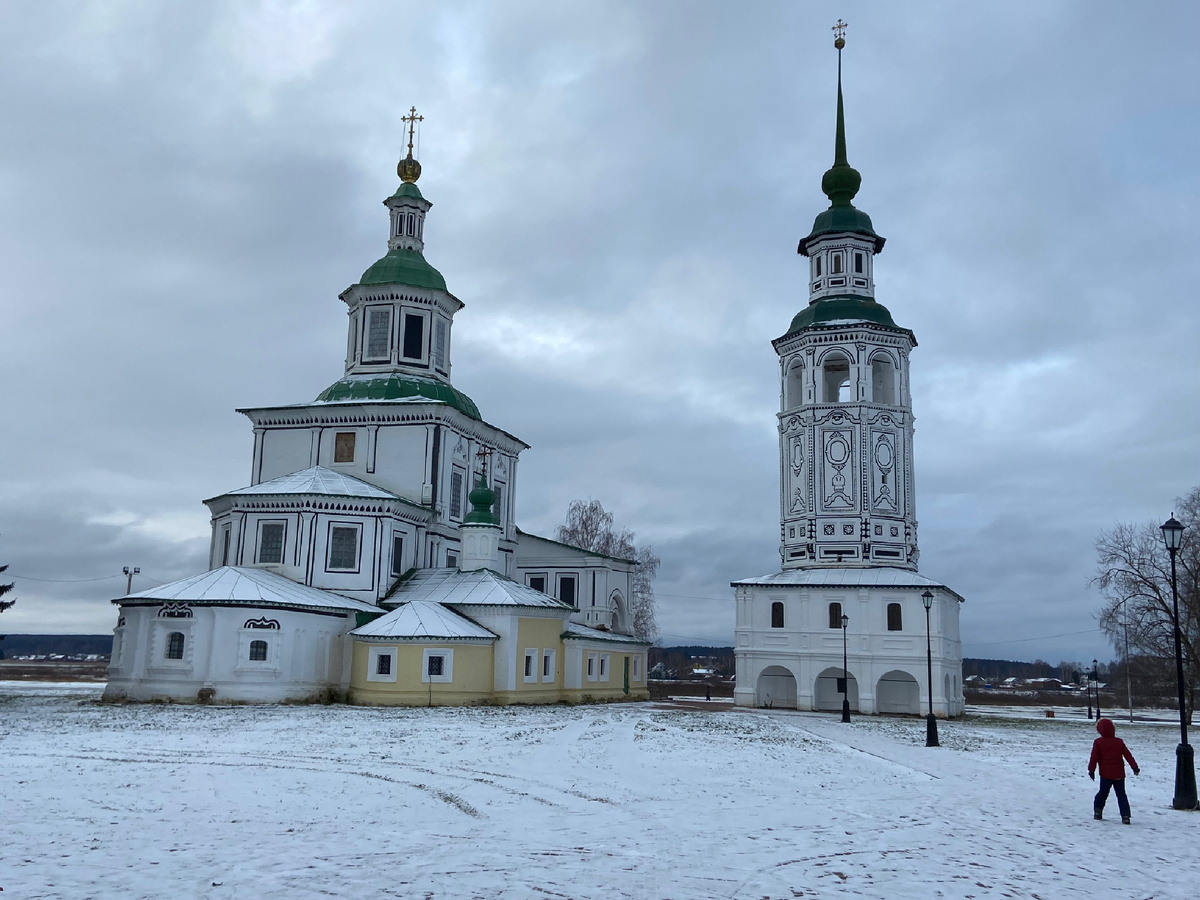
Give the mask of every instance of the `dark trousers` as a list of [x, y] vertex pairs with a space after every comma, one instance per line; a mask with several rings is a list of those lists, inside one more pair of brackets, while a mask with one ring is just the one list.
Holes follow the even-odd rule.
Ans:
[[1125, 789], [1125, 779], [1114, 780], [1101, 777], [1099, 790], [1094, 798], [1094, 809], [1098, 812], [1103, 811], [1110, 789], [1115, 790], [1121, 817], [1130, 817], [1130, 808]]

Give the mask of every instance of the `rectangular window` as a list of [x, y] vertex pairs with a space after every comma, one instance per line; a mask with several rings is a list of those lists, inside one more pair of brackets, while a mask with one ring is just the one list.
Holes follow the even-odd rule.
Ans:
[[446, 558], [446, 568], [457, 568], [458, 564], [458, 556], [456, 552], [447, 551]]
[[537, 663], [538, 651], [535, 649], [528, 649], [525, 651], [524, 664], [524, 682], [537, 682]]
[[335, 433], [334, 456], [334, 463], [353, 463], [355, 456], [356, 433], [352, 432]]
[[831, 255], [831, 274], [841, 274], [843, 271], [843, 265], [841, 253], [835, 253]]
[[569, 576], [560, 576], [559, 583], [559, 595], [558, 599], [562, 602], [571, 606], [575, 606], [576, 596], [576, 578], [573, 574]]
[[393, 533], [391, 567], [391, 575], [399, 577], [405, 570], [403, 564], [403, 552], [404, 540], [402, 535]]
[[450, 515], [452, 519], [457, 519], [461, 517], [462, 513], [462, 504], [463, 474], [459, 471], [453, 471], [451, 477], [450, 502]]
[[842, 610], [840, 602], [833, 602], [829, 604], [829, 628], [839, 629], [843, 626], [841, 622]]
[[367, 345], [364, 359], [369, 360], [387, 360], [390, 356], [391, 316], [391, 309], [386, 307], [373, 308], [368, 311]]
[[587, 659], [587, 680], [592, 681], [596, 680], [596, 668], [597, 656], [593, 653], [589, 653]]
[[815, 263], [815, 276], [819, 278], [822, 274], [822, 259], [820, 256], [816, 256], [814, 261]]
[[502, 503], [503, 485], [495, 484], [493, 490], [495, 497], [493, 508], [494, 513], [499, 521], [503, 524]]
[[262, 522], [259, 529], [259, 547], [257, 561], [261, 564], [281, 564], [283, 560], [284, 543], [286, 527], [285, 523], [277, 522]]
[[555, 650], [542, 650], [542, 681], [553, 681], [555, 677]]
[[430, 655], [427, 659], [427, 676], [442, 676], [443, 674], [445, 657], [439, 655]]
[[599, 658], [599, 677], [601, 681], [609, 681], [609, 654], [601, 654]]
[[222, 567], [229, 564], [229, 556], [231, 536], [231, 526], [226, 525], [223, 529], [221, 563]]
[[641, 680], [641, 658], [638, 656], [634, 656], [632, 664], [632, 677], [635, 682]]
[[391, 655], [380, 654], [376, 659], [376, 669], [375, 674], [380, 675], [390, 675], [392, 659]]
[[403, 341], [403, 356], [408, 359], [419, 359], [423, 356], [424, 336], [424, 319], [421, 315], [406, 314]]
[[414, 236], [415, 232], [415, 216], [411, 213], [407, 215], [407, 236]]
[[859, 274], [863, 274], [864, 270], [864, 255], [859, 252], [854, 253], [855, 269], [855, 273]]
[[543, 575], [530, 575], [528, 578], [528, 586], [533, 589], [540, 592], [545, 593], [546, 589], [546, 577]]
[[435, 650], [425, 649], [421, 671], [421, 683], [451, 683], [453, 679], [453, 650], [440, 648]]
[[330, 532], [327, 571], [341, 570], [346, 571], [353, 571], [358, 569], [358, 546], [359, 530], [358, 526], [340, 525], [330, 526]]
[[368, 682], [396, 682], [396, 660], [397, 650], [393, 648], [386, 648], [370, 647], [369, 650], [366, 677]]
[[442, 370], [446, 368], [447, 325], [445, 321], [438, 319], [435, 325], [434, 360], [435, 367]]
[[266, 661], [268, 646], [266, 641], [262, 640], [252, 640], [249, 646], [249, 661]]
[[887, 605], [887, 627], [888, 631], [902, 631], [902, 613], [901, 604], [897, 603], [891, 603]]

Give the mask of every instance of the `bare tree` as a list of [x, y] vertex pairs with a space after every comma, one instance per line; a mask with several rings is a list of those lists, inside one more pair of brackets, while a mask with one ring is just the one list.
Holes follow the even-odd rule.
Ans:
[[[1099, 615], [1099, 625], [1120, 653], [1124, 653], [1126, 627], [1131, 652], [1162, 659], [1174, 659], [1174, 632], [1170, 558], [1164, 546], [1158, 523], [1131, 524], [1119, 523], [1111, 529], [1101, 532], [1096, 541], [1098, 564], [1093, 584], [1099, 587], [1106, 602]], [[1177, 501], [1176, 517], [1185, 525], [1182, 544], [1176, 558], [1185, 699], [1189, 721], [1195, 706], [1200, 658], [1200, 534], [1200, 490], [1199, 486]]]
[[565, 524], [557, 527], [556, 538], [561, 542], [587, 550], [635, 562], [635, 567], [631, 575], [631, 596], [629, 600], [629, 620], [633, 635], [642, 640], [653, 641], [657, 636], [653, 582], [661, 562], [649, 544], [639, 548], [634, 543], [634, 533], [627, 528], [615, 529], [613, 515], [597, 500], [574, 500], [569, 506]]

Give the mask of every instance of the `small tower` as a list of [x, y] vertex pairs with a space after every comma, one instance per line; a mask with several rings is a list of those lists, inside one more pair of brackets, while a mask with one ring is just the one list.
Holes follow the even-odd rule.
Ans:
[[873, 265], [886, 240], [874, 231], [870, 217], [851, 203], [861, 184], [861, 174], [848, 164], [841, 79], [841, 49], [845, 43], [839, 35], [837, 108], [834, 165], [823, 175], [822, 188], [831, 206], [817, 216], [811, 232], [799, 242], [798, 252], [809, 259], [808, 304], [773, 345], [780, 358], [781, 408], [778, 419], [781, 472], [781, 553], [783, 569], [819, 566], [895, 566], [915, 569], [918, 558], [912, 472], [912, 417], [908, 383], [909, 352], [917, 344], [911, 331], [896, 325], [887, 309], [874, 299]]
[[502, 530], [500, 523], [493, 510], [496, 498], [495, 492], [488, 486], [485, 474], [481, 473], [475, 487], [467, 496], [472, 508], [463, 521], [461, 528], [462, 550], [459, 567], [463, 572], [484, 569], [500, 572], [499, 541]]

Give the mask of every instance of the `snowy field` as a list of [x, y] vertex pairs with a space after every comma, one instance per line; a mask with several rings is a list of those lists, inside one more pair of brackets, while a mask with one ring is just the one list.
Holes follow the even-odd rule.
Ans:
[[848, 727], [827, 714], [672, 708], [670, 704], [532, 708], [399, 710], [335, 707], [106, 706], [95, 703], [99, 686], [0, 683], [0, 759], [2, 763], [0, 886], [10, 898], [647, 898], [1041, 898], [1185, 898], [1200, 889], [1200, 815], [1170, 811], [1176, 731], [1167, 725], [1117, 725], [1144, 770], [1141, 779], [1129, 778], [1134, 825], [1122, 827], [1112, 797], [1105, 822], [1092, 821], [1085, 765], [1094, 733], [1086, 719], [1028, 719], [1040, 709], [941, 723], [942, 748], [925, 749], [922, 720], [858, 717]]

